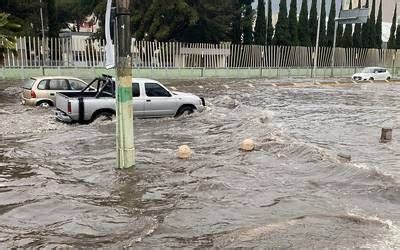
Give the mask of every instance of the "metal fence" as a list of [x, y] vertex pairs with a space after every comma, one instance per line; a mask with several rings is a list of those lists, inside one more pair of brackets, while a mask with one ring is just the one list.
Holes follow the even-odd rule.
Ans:
[[[313, 47], [277, 46], [240, 45], [224, 43], [218, 44], [136, 41], [132, 38], [132, 61], [133, 67], [140, 68], [288, 68], [292, 67], [301, 68], [312, 68], [315, 48]], [[52, 38], [43, 39], [36, 37], [18, 37], [17, 42], [17, 57], [9, 51], [3, 55], [4, 60], [1, 66], [7, 68], [64, 67], [97, 67], [101, 68], [105, 66], [105, 40], [92, 39]], [[400, 67], [400, 53], [395, 50], [383, 49], [349, 48], [336, 48], [335, 57], [335, 67], [358, 67], [375, 66]], [[318, 67], [331, 67], [332, 48], [323, 47], [319, 49], [318, 60]]]

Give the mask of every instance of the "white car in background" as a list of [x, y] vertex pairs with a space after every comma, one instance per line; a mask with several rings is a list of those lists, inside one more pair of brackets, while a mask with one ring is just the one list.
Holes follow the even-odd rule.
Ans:
[[389, 80], [393, 77], [391, 75], [386, 68], [378, 67], [367, 67], [366, 69], [365, 67], [361, 73], [357, 73], [352, 76], [352, 79], [356, 81], [369, 80]]

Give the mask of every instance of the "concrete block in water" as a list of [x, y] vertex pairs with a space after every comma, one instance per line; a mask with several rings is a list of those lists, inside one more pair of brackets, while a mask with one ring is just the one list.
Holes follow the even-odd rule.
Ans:
[[177, 153], [178, 158], [183, 159], [189, 159], [191, 157], [192, 153], [192, 151], [189, 146], [185, 145], [183, 145], [179, 147]]
[[240, 149], [244, 151], [253, 151], [255, 148], [255, 144], [253, 140], [251, 139], [245, 139], [240, 145]]
[[388, 142], [392, 140], [392, 129], [390, 128], [382, 128], [381, 137], [380, 142]]
[[352, 158], [351, 155], [350, 155], [339, 153], [337, 156], [340, 161], [346, 162], [350, 162]]

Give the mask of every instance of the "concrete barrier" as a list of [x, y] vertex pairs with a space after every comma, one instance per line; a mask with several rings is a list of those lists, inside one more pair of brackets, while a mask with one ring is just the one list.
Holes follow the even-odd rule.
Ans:
[[[133, 70], [133, 77], [143, 77], [157, 79], [184, 79], [207, 78], [294, 78], [298, 77], [303, 78], [311, 78], [312, 68], [153, 68], [139, 68]], [[45, 68], [0, 68], [0, 79], [24, 79], [35, 76], [50, 75], [69, 75], [82, 78], [92, 78], [102, 74], [115, 75], [115, 69], [108, 70], [104, 68], [58, 67], [47, 67]], [[333, 71], [334, 77], [338, 78], [349, 77], [362, 69], [356, 68], [335, 68]], [[331, 68], [319, 68], [316, 72], [316, 78], [331, 78], [332, 71]], [[397, 69], [392, 72], [400, 72]], [[393, 73], [393, 77], [398, 76]]]

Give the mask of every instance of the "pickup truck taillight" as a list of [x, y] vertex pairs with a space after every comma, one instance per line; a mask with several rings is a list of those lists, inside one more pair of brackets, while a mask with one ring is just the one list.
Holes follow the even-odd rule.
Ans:
[[32, 89], [31, 92], [31, 98], [36, 98], [36, 94]]
[[71, 102], [68, 102], [67, 107], [67, 111], [68, 113], [72, 113], [72, 111]]

